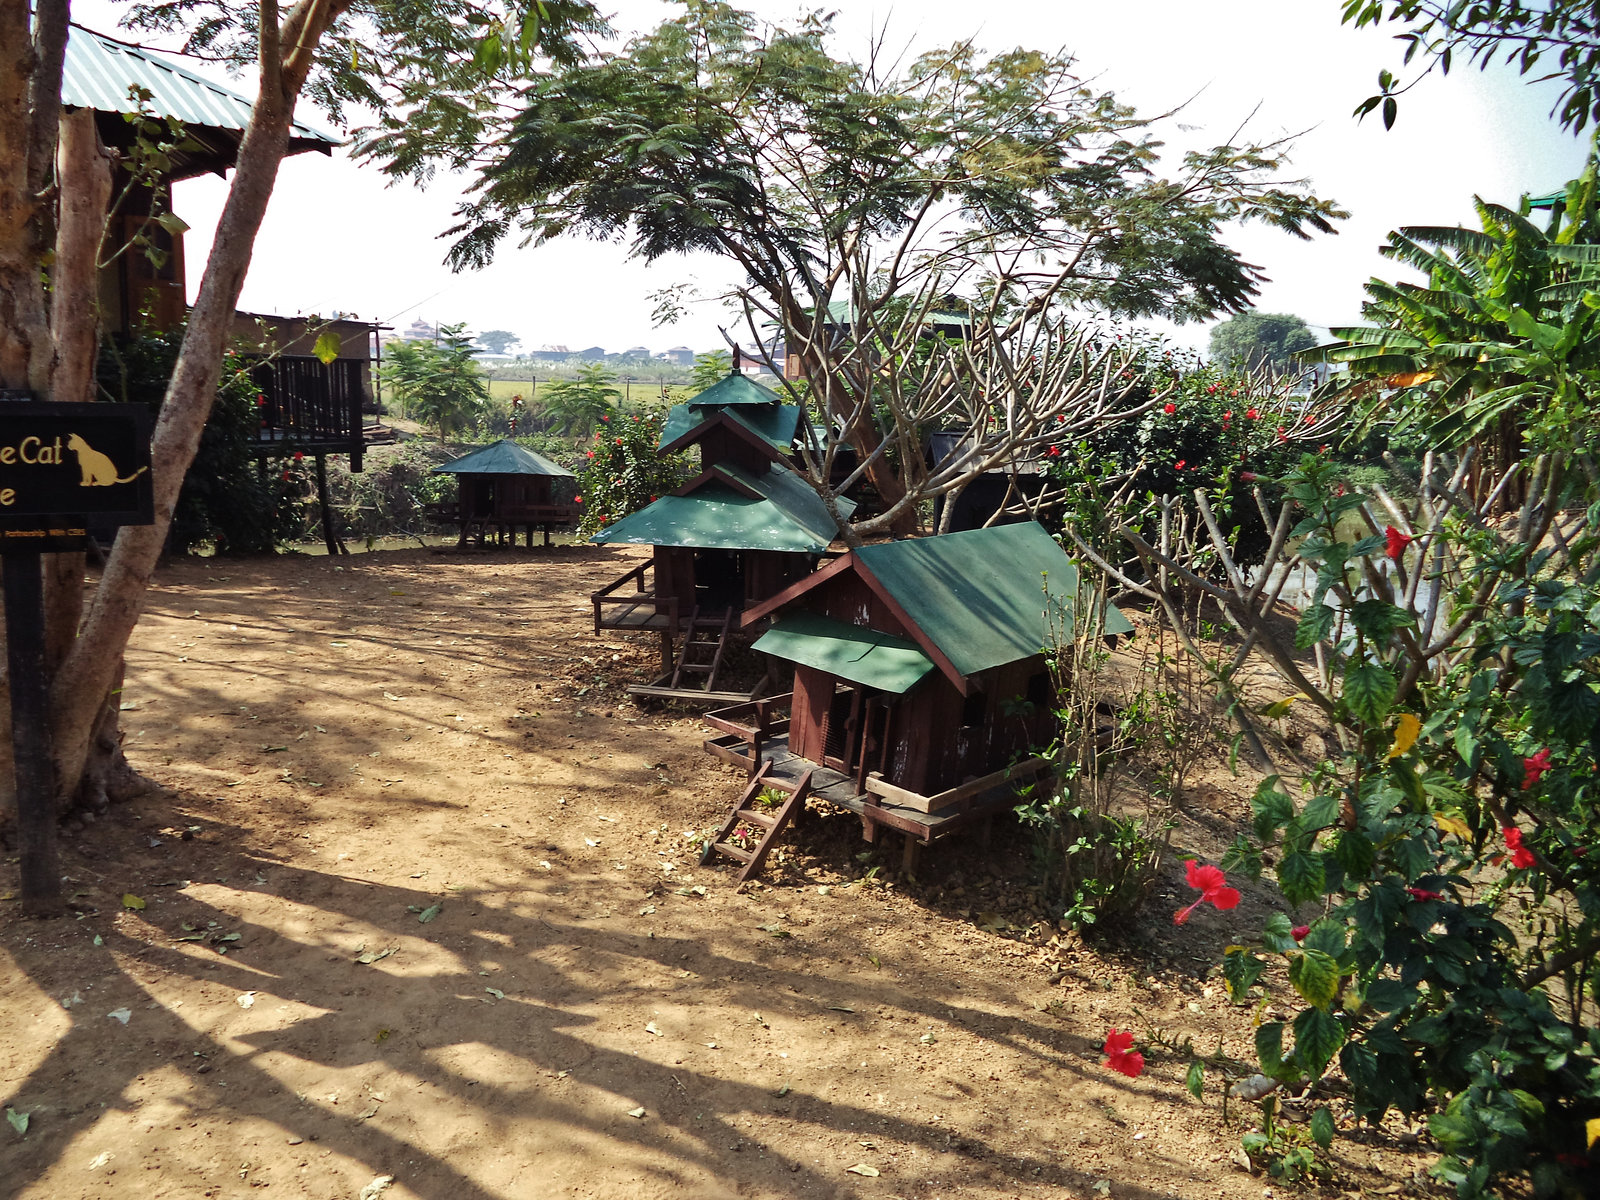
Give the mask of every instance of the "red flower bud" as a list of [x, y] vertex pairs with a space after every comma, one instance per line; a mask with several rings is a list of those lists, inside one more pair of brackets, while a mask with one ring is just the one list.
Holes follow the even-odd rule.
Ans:
[[1416, 900], [1424, 902], [1442, 900], [1446, 897], [1441, 893], [1421, 888], [1408, 886], [1404, 890]]
[[1303, 942], [1310, 931], [1310, 925], [1300, 925], [1294, 927], [1291, 931], [1291, 935], [1297, 943]]
[[1260, 415], [1258, 409], [1251, 407], [1246, 412], [1246, 418], [1250, 420], [1258, 420]]
[[1169, 402], [1163, 407], [1163, 412], [1169, 415], [1175, 413], [1176, 409], [1175, 404]]
[[304, 458], [303, 452], [296, 451], [293, 456], [293, 460], [296, 462], [301, 462]]

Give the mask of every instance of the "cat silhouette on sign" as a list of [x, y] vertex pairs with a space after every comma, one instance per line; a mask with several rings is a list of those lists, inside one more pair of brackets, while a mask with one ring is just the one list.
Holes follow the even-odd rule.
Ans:
[[126, 477], [118, 477], [115, 463], [108, 455], [89, 446], [79, 434], [71, 434], [67, 441], [67, 447], [76, 454], [81, 475], [80, 486], [108, 486], [131, 482], [148, 468], [143, 465]]

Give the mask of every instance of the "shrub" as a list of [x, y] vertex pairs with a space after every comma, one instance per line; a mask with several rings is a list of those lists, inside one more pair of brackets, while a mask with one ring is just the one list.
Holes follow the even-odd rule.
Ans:
[[658, 447], [666, 413], [658, 408], [623, 416], [600, 417], [600, 425], [587, 446], [579, 480], [582, 509], [579, 532], [588, 536], [676, 489], [690, 477], [691, 469], [686, 455], [662, 456]]

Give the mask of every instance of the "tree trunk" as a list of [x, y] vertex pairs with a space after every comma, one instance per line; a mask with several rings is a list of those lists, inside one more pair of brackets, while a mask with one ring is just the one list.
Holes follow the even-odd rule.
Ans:
[[275, 4], [262, 4], [260, 86], [238, 154], [234, 175], [154, 433], [152, 451], [155, 522], [151, 525], [123, 527], [118, 536], [78, 636], [53, 682], [50, 700], [57, 769], [63, 796], [79, 795], [93, 751], [115, 743], [115, 706], [109, 702], [122, 669], [122, 659], [164, 545], [183, 478], [194, 456], [219, 383], [226, 341], [257, 236], [288, 142], [295, 100], [311, 66], [311, 57], [326, 28], [349, 6], [349, 0], [301, 0], [278, 28]]

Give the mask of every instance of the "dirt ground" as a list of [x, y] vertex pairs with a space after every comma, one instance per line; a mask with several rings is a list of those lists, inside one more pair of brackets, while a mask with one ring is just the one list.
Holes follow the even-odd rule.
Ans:
[[[1137, 933], [1091, 950], [1042, 923], [1021, 831], [937, 844], [910, 880], [896, 880], [898, 838], [872, 854], [848, 814], [816, 820], [771, 861], [765, 883], [736, 892], [730, 867], [701, 867], [689, 845], [736, 797], [741, 778], [700, 750], [704, 729], [692, 713], [639, 710], [621, 689], [654, 673], [655, 643], [592, 633], [587, 593], [625, 571], [635, 550], [562, 549], [463, 556], [416, 551], [173, 565], [162, 572], [129, 655], [124, 705], [130, 757], [162, 789], [67, 833], [62, 853], [76, 918], [27, 922], [17, 914], [15, 857], [0, 870], [0, 1105], [28, 1118], [25, 1136], [0, 1125], [0, 1197], [291, 1197], [448, 1200], [537, 1197], [1268, 1197], [1294, 1190], [1243, 1169], [1234, 1156], [1253, 1109], [1184, 1091], [1185, 1058], [1151, 1040], [1140, 1079], [1105, 1070], [1099, 1048], [1111, 1026], [1248, 1056], [1253, 1013], [1228, 1007], [1213, 969], [1223, 944], [1262, 916], [1204, 910], [1175, 935], [1170, 913], [1192, 895], [1171, 864]], [[1336, 1142], [1327, 1196], [1424, 1194], [1417, 1138], [1398, 1126]], [[1222, 746], [1174, 844], [1215, 859], [1246, 815], [1251, 781], [1227, 775]]]

